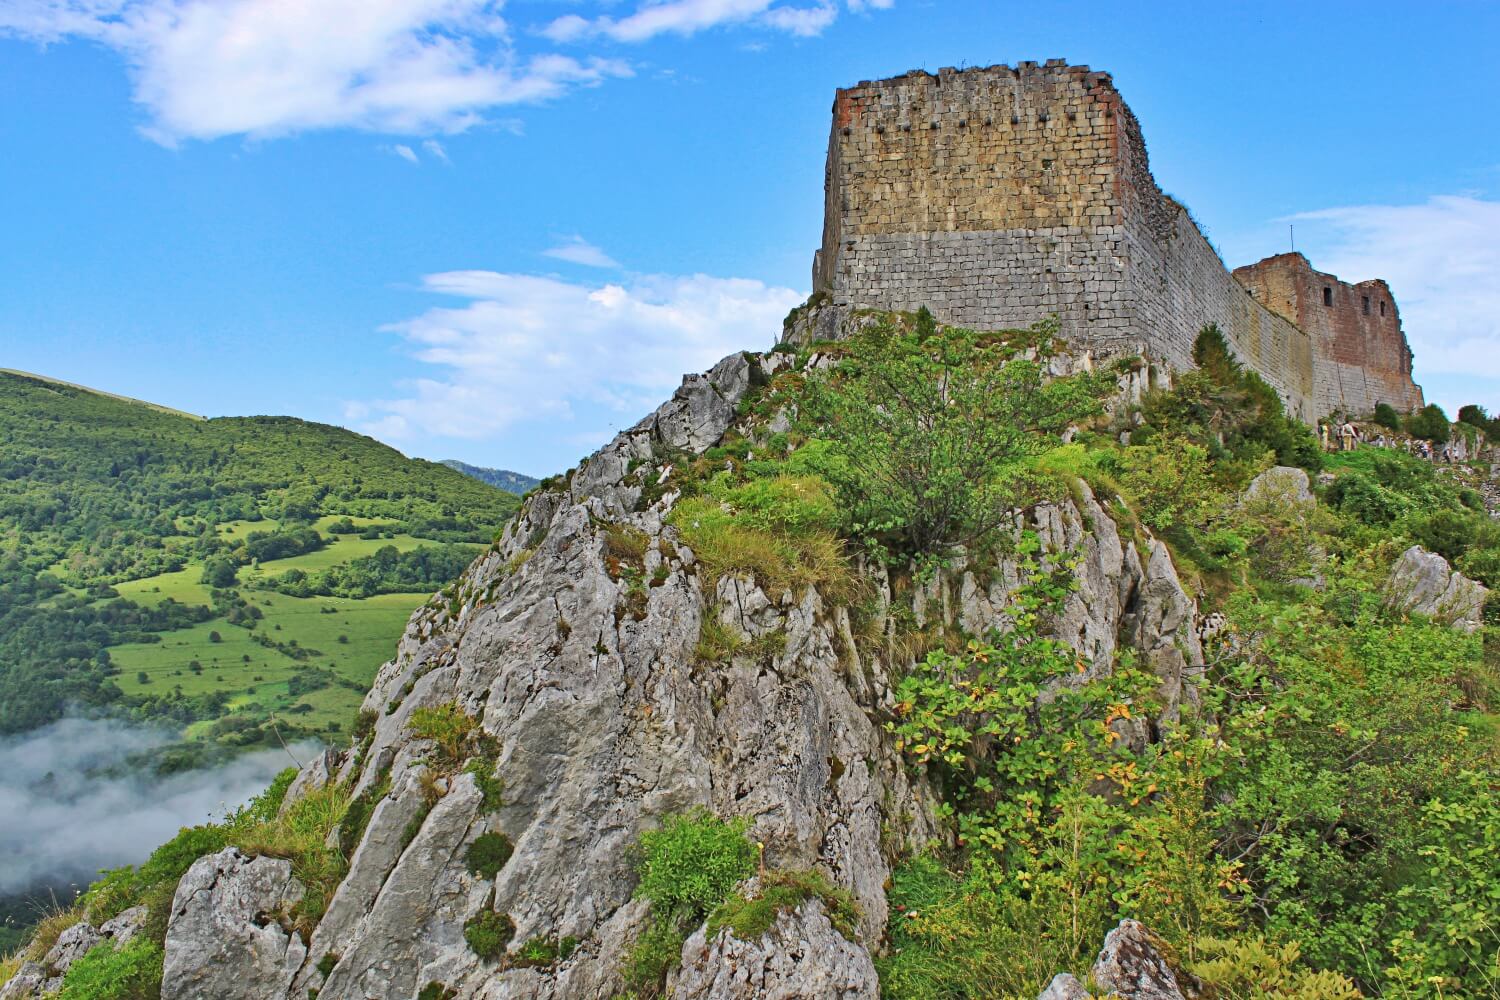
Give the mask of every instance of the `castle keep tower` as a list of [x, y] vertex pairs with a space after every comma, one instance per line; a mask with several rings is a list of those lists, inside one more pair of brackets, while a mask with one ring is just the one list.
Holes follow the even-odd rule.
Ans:
[[1363, 413], [1382, 400], [1402, 409], [1421, 404], [1393, 300], [1382, 281], [1350, 286], [1306, 268], [1317, 288], [1337, 288], [1340, 303], [1385, 301], [1388, 315], [1303, 314], [1291, 268], [1264, 262], [1231, 275], [1184, 208], [1161, 192], [1150, 172], [1141, 129], [1107, 74], [1054, 60], [960, 71], [918, 72], [837, 91], [827, 162], [823, 243], [814, 260], [813, 285], [839, 306], [910, 310], [926, 304], [945, 322], [985, 329], [1023, 326], [1056, 312], [1068, 338], [1105, 354], [1144, 353], [1179, 368], [1191, 367], [1191, 346], [1202, 325], [1216, 322], [1237, 354], [1281, 393], [1291, 411], [1309, 420], [1338, 408]]

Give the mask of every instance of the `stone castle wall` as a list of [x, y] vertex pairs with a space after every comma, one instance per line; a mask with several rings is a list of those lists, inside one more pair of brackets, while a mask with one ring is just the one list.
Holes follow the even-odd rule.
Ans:
[[[1335, 376], [1318, 351], [1339, 343], [1350, 360], [1361, 354], [1350, 346], [1363, 330], [1321, 338], [1299, 324], [1297, 316], [1260, 301], [1230, 274], [1183, 207], [1162, 193], [1151, 175], [1140, 127], [1107, 74], [1057, 61], [923, 73], [860, 84], [837, 93], [827, 163], [823, 244], [814, 259], [814, 289], [829, 293], [836, 306], [910, 310], [925, 303], [945, 322], [982, 328], [1023, 326], [1056, 312], [1066, 336], [1106, 354], [1146, 353], [1180, 367], [1190, 367], [1192, 342], [1204, 324], [1217, 323], [1234, 350], [1280, 392], [1292, 411], [1310, 420], [1363, 395], [1337, 390], [1356, 381], [1347, 370]], [[1389, 346], [1382, 340], [1363, 350], [1366, 361]], [[1396, 390], [1399, 379], [1373, 380], [1381, 392]]]
[[1316, 271], [1302, 254], [1288, 252], [1233, 271], [1235, 278], [1266, 306], [1308, 332], [1315, 346], [1314, 396], [1345, 412], [1368, 413], [1381, 401], [1401, 411], [1409, 411], [1423, 406], [1422, 390], [1412, 382], [1412, 355], [1401, 327], [1399, 311], [1388, 284], [1379, 278], [1351, 285], [1330, 274]]

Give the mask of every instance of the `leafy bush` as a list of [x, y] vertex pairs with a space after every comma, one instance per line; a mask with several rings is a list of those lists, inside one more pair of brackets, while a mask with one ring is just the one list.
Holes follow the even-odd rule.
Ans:
[[164, 957], [161, 945], [143, 937], [137, 937], [118, 949], [106, 943], [97, 946], [75, 961], [68, 969], [57, 1000], [157, 1000], [160, 994]]
[[1407, 419], [1405, 429], [1412, 436], [1429, 440], [1435, 443], [1447, 442], [1450, 437], [1450, 424], [1442, 408], [1435, 404], [1428, 404]]
[[[1097, 412], [1104, 379], [1088, 374], [1048, 380], [1041, 363], [1015, 359], [1013, 346], [997, 337], [954, 328], [910, 335], [888, 324], [873, 327], [843, 344], [848, 352], [834, 376], [815, 385], [808, 406], [833, 454], [821, 474], [832, 483], [853, 534], [903, 556], [941, 557], [954, 546], [987, 537], [1023, 495], [1016, 474], [1025, 460], [1056, 444], [1056, 435], [1071, 423]], [[1056, 334], [1056, 319], [1034, 326], [1027, 336], [1044, 341]]]
[[702, 811], [666, 817], [658, 829], [641, 833], [640, 881], [634, 894], [651, 902], [650, 922], [629, 954], [624, 971], [627, 981], [638, 990], [654, 992], [665, 973], [679, 963], [682, 944], [688, 933], [730, 896], [737, 884], [754, 872], [758, 852], [745, 836], [748, 820], [726, 822]]
[[493, 961], [501, 959], [515, 932], [515, 925], [509, 916], [485, 909], [464, 924], [464, 937], [471, 950], [482, 959]]
[[513, 854], [513, 844], [503, 833], [489, 832], [478, 836], [467, 851], [466, 864], [472, 873], [484, 879], [493, 879]]
[[1378, 425], [1394, 431], [1401, 429], [1400, 414], [1389, 404], [1382, 402], [1376, 404], [1373, 414], [1373, 421]]
[[1336, 973], [1311, 970], [1302, 965], [1300, 948], [1295, 941], [1277, 945], [1257, 936], [1233, 940], [1202, 938], [1197, 943], [1198, 959], [1188, 964], [1188, 970], [1205, 984], [1204, 997], [1208, 1000], [1358, 1000], [1363, 996], [1349, 979]]

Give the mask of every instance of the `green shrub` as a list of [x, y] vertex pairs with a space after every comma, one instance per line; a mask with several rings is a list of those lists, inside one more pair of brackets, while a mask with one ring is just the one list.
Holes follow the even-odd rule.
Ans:
[[1394, 431], [1400, 430], [1400, 416], [1390, 404], [1382, 402], [1376, 404], [1373, 414], [1373, 421], [1378, 425]]
[[468, 761], [464, 768], [465, 772], [471, 774], [481, 794], [480, 815], [486, 815], [494, 812], [502, 806], [503, 782], [496, 775], [497, 761], [492, 753], [486, 750]]
[[[1012, 345], [992, 335], [944, 328], [911, 335], [886, 322], [843, 342], [848, 352], [834, 376], [816, 383], [808, 401], [809, 414], [821, 424], [833, 458], [821, 472], [834, 488], [851, 533], [876, 546], [909, 557], [943, 557], [953, 546], [978, 542], [1005, 521], [1008, 511], [1023, 497], [1013, 473], [1028, 460], [1056, 443], [1056, 435], [1070, 424], [1099, 411], [1104, 378], [1088, 374], [1047, 380], [1042, 363], [1015, 359]], [[1055, 317], [1027, 331], [1032, 338], [1045, 342], [1057, 333]]]
[[508, 945], [514, 936], [515, 925], [509, 916], [486, 909], [467, 921], [464, 927], [464, 937], [471, 950], [482, 959], [493, 961], [502, 958]]
[[576, 948], [576, 938], [568, 937], [562, 939], [537, 936], [530, 939], [517, 948], [511, 957], [511, 965], [518, 967], [551, 967], [561, 960], [566, 960]]
[[417, 995], [416, 1000], [453, 1000], [457, 995], [456, 991], [451, 989], [441, 982], [433, 981], [425, 985]]
[[503, 833], [489, 832], [478, 836], [468, 849], [466, 863], [471, 873], [485, 879], [494, 879], [513, 853], [513, 844]]
[[1449, 440], [1451, 431], [1449, 422], [1442, 408], [1435, 404], [1428, 404], [1407, 419], [1405, 429], [1412, 436], [1429, 440], [1435, 443], [1443, 443]]
[[636, 895], [651, 901], [654, 912], [682, 911], [702, 917], [726, 898], [738, 883], [754, 872], [757, 853], [744, 834], [749, 824], [744, 820], [726, 822], [704, 811], [666, 817], [659, 828], [641, 833], [640, 842], [643, 855]]
[[432, 740], [445, 763], [456, 766], [469, 754], [471, 739], [480, 729], [479, 720], [463, 711], [457, 704], [451, 702], [437, 706], [417, 708], [412, 712], [407, 725], [414, 738]]
[[155, 1000], [159, 997], [163, 970], [163, 950], [156, 942], [138, 937], [118, 949], [105, 943], [97, 946], [73, 963], [66, 974], [57, 1000]]
[[1277, 945], [1258, 936], [1234, 940], [1203, 938], [1197, 942], [1198, 960], [1188, 962], [1188, 970], [1204, 983], [1203, 998], [1209, 1000], [1360, 1000], [1363, 995], [1350, 980], [1340, 974], [1309, 969], [1302, 964], [1300, 948], [1295, 941]]
[[644, 832], [640, 838], [642, 859], [638, 867], [640, 878], [635, 895], [651, 902], [650, 921], [628, 956], [624, 972], [628, 983], [639, 990], [652, 991], [665, 973], [679, 963], [681, 946], [688, 933], [730, 896], [736, 885], [755, 871], [757, 851], [745, 836], [748, 820], [723, 821], [701, 809], [691, 813], [666, 817], [658, 829]]
[[711, 940], [726, 926], [741, 940], [754, 941], [763, 935], [775, 921], [778, 915], [795, 909], [808, 899], [819, 898], [831, 923], [842, 935], [853, 941], [857, 932], [859, 914], [851, 894], [846, 890], [835, 888], [819, 870], [769, 872], [761, 880], [759, 893], [754, 899], [733, 894], [710, 915], [705, 932]]

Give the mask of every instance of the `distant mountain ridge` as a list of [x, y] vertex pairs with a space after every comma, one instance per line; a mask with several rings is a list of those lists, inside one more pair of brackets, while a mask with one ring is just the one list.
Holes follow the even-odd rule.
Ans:
[[519, 473], [507, 470], [474, 466], [456, 459], [446, 459], [438, 463], [480, 481], [518, 495], [524, 495], [539, 484], [539, 479]]

